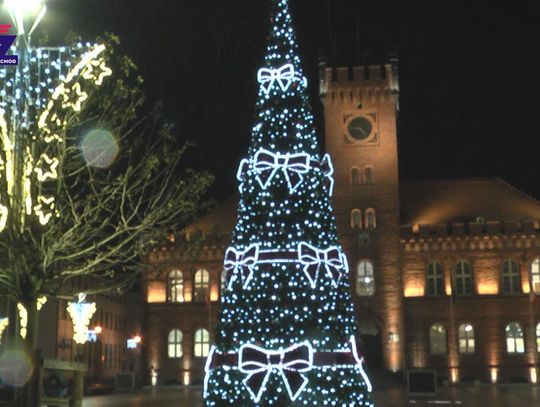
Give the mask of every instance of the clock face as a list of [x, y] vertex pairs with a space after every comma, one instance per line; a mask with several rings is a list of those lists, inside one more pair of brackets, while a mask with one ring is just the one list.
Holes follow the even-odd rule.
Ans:
[[354, 139], [359, 141], [364, 140], [370, 135], [373, 129], [372, 123], [368, 119], [364, 117], [359, 116], [352, 119], [349, 123], [347, 127], [349, 135]]

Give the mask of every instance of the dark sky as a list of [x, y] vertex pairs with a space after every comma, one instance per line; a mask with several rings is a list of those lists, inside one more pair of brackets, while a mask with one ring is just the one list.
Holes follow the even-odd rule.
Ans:
[[[400, 61], [401, 109], [399, 120], [400, 178], [405, 179], [499, 176], [536, 198], [540, 197], [540, 86], [538, 62], [540, 58], [540, 1], [416, 0], [290, 0], [305, 69], [311, 82], [312, 103], [322, 129], [322, 110], [316, 93], [318, 50], [325, 49], [330, 60], [342, 65], [368, 58], [377, 59], [387, 50], [398, 49]], [[147, 93], [153, 98], [163, 100], [168, 117], [177, 124], [179, 135], [196, 143], [191, 159], [193, 165], [211, 170], [217, 174], [216, 194], [221, 198], [234, 191], [236, 166], [246, 151], [257, 88], [256, 71], [262, 61], [268, 24], [269, 0], [49, 0], [50, 11], [42, 25], [54, 39], [73, 29], [89, 39], [106, 31], [112, 31], [121, 37], [123, 50], [135, 60], [146, 80]]]

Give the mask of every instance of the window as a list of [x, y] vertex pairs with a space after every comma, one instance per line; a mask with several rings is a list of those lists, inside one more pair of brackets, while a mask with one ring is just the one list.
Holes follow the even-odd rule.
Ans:
[[368, 247], [370, 243], [370, 239], [369, 234], [365, 233], [360, 233], [358, 236], [358, 244], [359, 248], [361, 248]]
[[194, 301], [198, 302], [202, 302], [206, 301], [208, 297], [209, 285], [209, 275], [208, 271], [202, 269], [195, 272], [194, 287]]
[[464, 324], [459, 327], [458, 331], [459, 349], [459, 354], [471, 354], [475, 352], [475, 346], [474, 329], [471, 324]]
[[361, 222], [361, 211], [358, 209], [353, 209], [351, 212], [351, 219], [350, 224], [351, 222], [351, 228], [356, 229], [360, 228], [362, 227]]
[[177, 329], [174, 329], [169, 332], [168, 337], [168, 358], [178, 358], [182, 357], [183, 351], [182, 352], [183, 335], [181, 331]]
[[523, 331], [519, 323], [513, 322], [506, 326], [505, 332], [506, 336], [506, 342], [507, 352], [512, 354], [517, 353], [524, 353], [525, 351]]
[[428, 263], [426, 280], [427, 282], [426, 286], [427, 290], [427, 295], [432, 296], [444, 295], [444, 275], [442, 267], [439, 263], [435, 262]]
[[519, 269], [519, 265], [515, 260], [508, 259], [503, 262], [502, 271], [502, 277], [503, 293], [507, 294], [511, 294], [520, 293], [521, 289]]
[[110, 344], [105, 344], [104, 347], [104, 353], [103, 357], [104, 365], [107, 369], [108, 368], [112, 367], [112, 345]]
[[360, 177], [359, 170], [357, 167], [353, 167], [351, 168], [350, 177], [350, 184], [353, 185], [359, 185], [360, 183]]
[[532, 289], [535, 294], [540, 294], [540, 258], [535, 258], [537, 259], [534, 259], [531, 265], [531, 285]]
[[209, 352], [209, 334], [207, 330], [203, 329], [200, 329], [195, 332], [194, 357], [206, 357]]
[[375, 183], [374, 176], [374, 172], [373, 167], [369, 166], [366, 166], [364, 169], [364, 180], [365, 184], [369, 185], [373, 185]]
[[457, 263], [455, 267], [454, 278], [454, 288], [457, 295], [469, 295], [473, 294], [473, 288], [472, 269], [470, 263], [462, 260]]
[[536, 338], [537, 352], [540, 352], [540, 323], [538, 323], [536, 327]]
[[374, 295], [375, 290], [374, 277], [374, 271], [372, 262], [367, 260], [363, 260], [358, 263], [357, 270], [357, 280], [356, 289], [357, 295], [362, 296], [370, 296]]
[[368, 229], [372, 229], [376, 228], [376, 219], [375, 210], [372, 208], [370, 208], [366, 210], [366, 228]]
[[447, 344], [446, 329], [440, 324], [436, 324], [431, 326], [429, 333], [430, 354], [435, 355], [441, 355], [446, 354], [447, 350]]
[[222, 296], [225, 291], [227, 283], [227, 270], [223, 270], [221, 271], [220, 282], [220, 287]]
[[184, 302], [184, 286], [183, 273], [179, 270], [175, 270], [168, 274], [168, 302]]

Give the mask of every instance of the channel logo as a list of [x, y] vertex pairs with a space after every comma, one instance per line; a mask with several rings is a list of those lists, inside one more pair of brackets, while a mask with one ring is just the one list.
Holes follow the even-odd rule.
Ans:
[[18, 65], [18, 55], [6, 55], [12, 45], [16, 39], [16, 35], [8, 35], [11, 25], [7, 24], [0, 24], [0, 66], [5, 65]]

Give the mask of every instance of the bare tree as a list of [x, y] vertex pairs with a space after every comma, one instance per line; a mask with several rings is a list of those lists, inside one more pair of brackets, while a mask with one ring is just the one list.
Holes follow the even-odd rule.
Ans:
[[[28, 346], [36, 348], [37, 328], [36, 300], [41, 297], [73, 296], [76, 292], [66, 292], [67, 282], [81, 276], [90, 277], [93, 283], [89, 294], [121, 290], [128, 286], [145, 266], [144, 260], [152, 248], [163, 242], [169, 230], [177, 230], [191, 220], [201, 209], [202, 197], [212, 180], [210, 175], [183, 169], [181, 160], [186, 150], [175, 134], [172, 126], [163, 119], [159, 105], [149, 107], [141, 89], [143, 83], [130, 59], [115, 53], [115, 37], [110, 37], [100, 55], [75, 69], [61, 83], [36, 120], [36, 125], [21, 142], [21, 177], [13, 179], [14, 160], [8, 135], [2, 134], [0, 147], [0, 203], [3, 216], [0, 221], [0, 295], [24, 306], [28, 312]], [[8, 128], [0, 123], [0, 132], [8, 133]]]

